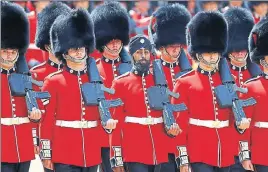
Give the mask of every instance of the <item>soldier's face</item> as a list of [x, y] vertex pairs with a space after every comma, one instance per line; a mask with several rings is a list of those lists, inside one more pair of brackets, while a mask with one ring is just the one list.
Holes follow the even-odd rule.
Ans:
[[113, 55], [119, 55], [120, 51], [122, 47], [122, 41], [118, 39], [115, 39], [111, 41], [105, 46], [109, 49], [107, 50], [105, 49], [103, 50], [107, 52], [105, 53], [111, 53]]
[[88, 9], [89, 7], [89, 1], [87, 0], [79, 0], [81, 1], [77, 1], [73, 2], [76, 9], [81, 8]]
[[265, 56], [264, 59], [268, 65], [268, 56]]
[[17, 58], [18, 54], [18, 49], [1, 49], [0, 53], [1, 61], [1, 66], [10, 67], [14, 66], [15, 62], [16, 62], [15, 59]]
[[204, 11], [214, 11], [218, 10], [218, 6], [217, 2], [207, 2], [203, 4]]
[[72, 57], [74, 58], [81, 59], [85, 57], [86, 55], [86, 48], [84, 47], [80, 47], [82, 48], [72, 48], [68, 50], [67, 54]]
[[140, 49], [136, 51], [133, 55], [134, 60], [135, 62], [139, 62], [144, 64], [148, 62], [149, 60], [150, 62], [150, 51], [146, 49]]
[[[173, 44], [175, 45], [170, 45], [165, 47], [166, 51], [171, 58], [171, 60], [177, 60], [178, 56], [180, 52], [181, 48], [180, 44]], [[165, 53], [163, 48], [161, 52], [162, 54]]]
[[202, 53], [202, 56], [204, 60], [211, 64], [217, 64], [217, 62], [218, 62], [220, 57], [219, 53]]
[[236, 52], [232, 52], [231, 55], [231, 60], [234, 60], [238, 62], [244, 62], [247, 58], [247, 54], [248, 54], [247, 50], [243, 50], [243, 51]]
[[253, 7], [255, 12], [262, 17], [264, 17], [267, 13], [268, 7], [267, 3], [262, 3], [258, 5]]

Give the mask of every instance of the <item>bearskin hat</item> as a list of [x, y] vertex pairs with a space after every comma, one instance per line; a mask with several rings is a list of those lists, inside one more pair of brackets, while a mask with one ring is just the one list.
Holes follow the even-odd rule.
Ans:
[[52, 25], [55, 19], [60, 15], [66, 15], [71, 12], [71, 10], [67, 5], [60, 2], [52, 2], [39, 13], [37, 17], [37, 24], [38, 22], [37, 29], [35, 38], [35, 42], [36, 46], [45, 51], [48, 51], [45, 49], [45, 45], [49, 45], [50, 43], [50, 37], [49, 32]]
[[212, 12], [200, 12], [195, 15], [188, 24], [187, 26], [186, 37], [187, 41], [188, 51], [194, 59], [195, 57], [196, 59], [196, 53], [215, 52], [217, 52], [221, 54], [225, 52], [227, 48], [227, 39], [228, 33], [227, 23], [222, 14], [218, 12], [214, 12], [210, 11]]
[[117, 2], [113, 1], [107, 1], [101, 5], [97, 7], [92, 11], [91, 15], [94, 23], [94, 27], [96, 40], [96, 47], [99, 51], [103, 52], [103, 46], [104, 46], [109, 42], [114, 39], [118, 39], [122, 41], [123, 45], [127, 45], [129, 41], [129, 19], [127, 11]]
[[1, 32], [1, 48], [7, 48], [18, 49], [20, 54], [24, 54], [26, 51], [29, 45], [29, 22], [27, 16], [22, 7], [14, 3], [5, 2], [1, 1], [1, 27], [2, 25]]
[[164, 6], [158, 9], [153, 15], [154, 16], [156, 20], [155, 27], [155, 35], [154, 37], [157, 50], [158, 49], [163, 46], [165, 46], [173, 44], [181, 44], [186, 45], [186, 37], [185, 35], [186, 27], [191, 18], [191, 16], [187, 9], [182, 5], [178, 4], [174, 4], [170, 5]]
[[268, 18], [266, 17], [254, 26], [250, 34], [249, 39], [249, 49], [250, 57], [252, 61], [259, 64], [260, 63], [260, 59], [263, 59], [265, 55], [266, 57], [268, 54]]
[[224, 14], [224, 16], [227, 22], [228, 26], [228, 44], [227, 53], [236, 52], [238, 52], [242, 50], [247, 50], [248, 48], [248, 39], [250, 32], [252, 29], [254, 25], [254, 20], [252, 15], [250, 11], [246, 10], [248, 9], [233, 7], [235, 8], [229, 8]]
[[82, 9], [77, 9], [79, 10], [73, 10], [67, 15], [61, 15], [57, 17], [52, 26], [50, 30], [50, 39], [53, 53], [57, 56], [62, 55], [62, 54], [67, 52], [69, 48], [75, 48], [86, 47], [86, 48], [90, 54], [95, 48], [95, 40], [93, 23], [90, 15], [86, 10]]

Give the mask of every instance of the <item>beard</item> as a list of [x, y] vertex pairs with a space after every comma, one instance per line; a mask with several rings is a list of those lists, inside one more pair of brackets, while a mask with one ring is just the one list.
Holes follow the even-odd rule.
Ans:
[[134, 69], [141, 73], [145, 73], [149, 71], [150, 63], [150, 61], [145, 59], [145, 58], [140, 59], [142, 60], [135, 61], [134, 65]]

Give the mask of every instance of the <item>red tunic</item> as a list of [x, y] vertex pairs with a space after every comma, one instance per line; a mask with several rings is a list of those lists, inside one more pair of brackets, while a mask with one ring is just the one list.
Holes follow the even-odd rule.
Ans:
[[[104, 81], [104, 85], [108, 88], [110, 88], [112, 85], [113, 80], [118, 76], [120, 75], [118, 69], [118, 67], [121, 63], [121, 59], [119, 58], [115, 60], [111, 60], [107, 58], [103, 57], [102, 58], [97, 60], [97, 66], [100, 73]], [[100, 138], [102, 138], [103, 146], [105, 147], [109, 147], [109, 135], [104, 129], [102, 132], [103, 137]], [[106, 97], [108, 98], [111, 96], [108, 94], [106, 94]]]
[[[27, 123], [25, 124], [17, 125], [13, 125], [9, 126], [1, 124], [1, 148], [2, 154], [1, 152], [2, 157], [1, 162], [15, 163], [29, 161], [35, 159], [34, 152], [33, 138], [32, 137], [31, 123]], [[8, 79], [8, 75], [6, 70], [1, 69], [1, 118], [28, 117], [28, 112], [25, 99], [24, 97], [12, 97], [10, 89]], [[11, 69], [10, 73], [14, 71]]]
[[[122, 148], [123, 162], [136, 162], [145, 164], [152, 165], [163, 163], [168, 161], [168, 152], [167, 137], [165, 133], [163, 124], [149, 125], [143, 125], [135, 123], [128, 123], [124, 122], [126, 116], [135, 117], [141, 118], [150, 116], [156, 118], [162, 117], [162, 111], [147, 110], [148, 106], [145, 99], [145, 93], [143, 85], [146, 89], [154, 85], [153, 75], [149, 74], [144, 77], [145, 81], [145, 85], [142, 84], [143, 80], [141, 76], [137, 75], [132, 72], [119, 76], [113, 83], [113, 87], [115, 90], [115, 98], [121, 98], [124, 103], [124, 105], [114, 110], [113, 117], [119, 120], [117, 127], [113, 132], [112, 137], [112, 148], [114, 147], [121, 146]], [[111, 157], [114, 157], [114, 152], [111, 148]]]
[[[67, 67], [66, 69], [52, 74], [46, 78], [42, 91], [48, 91], [51, 95], [50, 101], [46, 108], [46, 113], [41, 123], [41, 134], [40, 139], [45, 139], [50, 140], [52, 147], [52, 159], [53, 163], [60, 163], [84, 167], [88, 167], [97, 165], [101, 163], [101, 146], [99, 137], [101, 128], [99, 111], [97, 106], [85, 106], [83, 101], [80, 87], [80, 83], [84, 83], [89, 82], [87, 71], [85, 70], [78, 72]], [[73, 121], [98, 121], [98, 126], [93, 128], [67, 128], [54, 125], [56, 120]]]
[[264, 77], [258, 77], [253, 79], [244, 85], [247, 89], [248, 87], [248, 94], [244, 95], [243, 93], [243, 98], [254, 97], [257, 101], [256, 105], [244, 108], [246, 109], [247, 116], [251, 117], [252, 119], [251, 123], [250, 142], [250, 146], [252, 162], [254, 164], [268, 166], [268, 162], [266, 157], [264, 156], [268, 154], [268, 147], [267, 149], [268, 141], [268, 129], [266, 128], [259, 128], [254, 126], [256, 121], [257, 122], [268, 122], [267, 108], [268, 102], [268, 76]]
[[[187, 146], [189, 158], [191, 163], [200, 162], [219, 167], [226, 167], [234, 164], [234, 153], [236, 150], [236, 139], [232, 139], [234, 127], [232, 113], [231, 109], [221, 109], [218, 104], [213, 89], [222, 83], [219, 73], [216, 71], [211, 72], [211, 76], [210, 78], [209, 73], [198, 68], [197, 71], [193, 71], [187, 75], [178, 79], [174, 89], [174, 91], [180, 94], [179, 99], [172, 99], [172, 104], [185, 103], [188, 109], [189, 110], [177, 113], [177, 122], [183, 131], [177, 138], [177, 146]], [[229, 120], [229, 127], [221, 128], [218, 129], [198, 126], [189, 124], [189, 118], [192, 118], [202, 120], [217, 120], [224, 121]]]

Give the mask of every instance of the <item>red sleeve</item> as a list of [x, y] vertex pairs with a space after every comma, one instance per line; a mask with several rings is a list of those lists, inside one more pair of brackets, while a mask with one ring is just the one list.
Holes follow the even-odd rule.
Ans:
[[[123, 160], [121, 151], [122, 139], [122, 128], [124, 124], [125, 115], [124, 110], [124, 105], [112, 109], [112, 112], [111, 112], [113, 119], [115, 119], [119, 121], [115, 130], [113, 131], [110, 145], [111, 155], [110, 154], [111, 159], [111, 163], [112, 167], [124, 166], [123, 165]], [[117, 80], [114, 80], [112, 86], [113, 89], [115, 89], [115, 93], [112, 97], [112, 99], [120, 98], [123, 102], [124, 104], [124, 92]]]
[[[46, 79], [42, 88], [42, 91], [47, 91], [49, 92], [51, 97], [50, 98], [47, 103], [46, 101], [45, 112], [41, 121], [40, 133], [41, 151], [44, 150], [43, 152], [46, 152], [47, 154], [44, 155], [43, 159], [49, 159], [51, 158], [51, 153], [52, 145], [53, 139], [52, 141], [53, 130], [55, 122], [55, 116], [57, 104], [57, 96], [55, 84], [53, 84], [53, 81], [49, 79]], [[48, 153], [49, 154], [50, 154], [50, 158], [49, 157]], [[46, 151], [49, 150], [51, 151]], [[47, 155], [48, 157], [45, 156]]]

